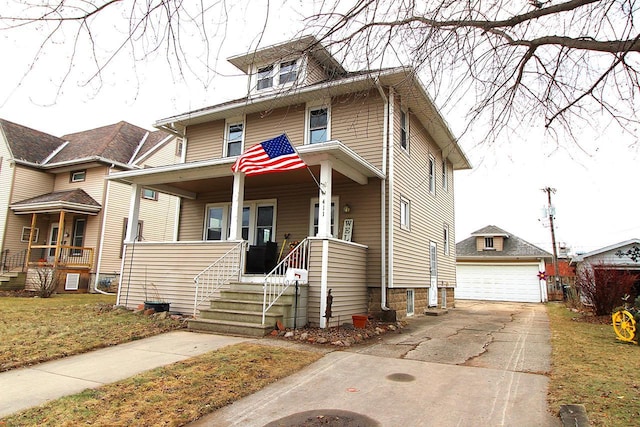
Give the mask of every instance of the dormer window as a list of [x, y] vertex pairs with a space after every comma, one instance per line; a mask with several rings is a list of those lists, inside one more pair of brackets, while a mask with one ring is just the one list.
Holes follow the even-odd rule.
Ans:
[[486, 250], [495, 250], [494, 245], [494, 238], [492, 237], [485, 237], [484, 240], [485, 243], [484, 248]]
[[297, 63], [294, 59], [293, 61], [288, 61], [280, 63], [279, 72], [279, 84], [281, 85], [295, 81], [297, 77]]
[[274, 68], [273, 64], [268, 66], [264, 67], [258, 69], [257, 88], [259, 90], [273, 87], [273, 72]]
[[263, 90], [276, 88], [278, 86], [286, 86], [295, 83], [298, 78], [300, 65], [298, 60], [288, 60], [257, 68], [256, 73], [256, 90], [260, 91]]

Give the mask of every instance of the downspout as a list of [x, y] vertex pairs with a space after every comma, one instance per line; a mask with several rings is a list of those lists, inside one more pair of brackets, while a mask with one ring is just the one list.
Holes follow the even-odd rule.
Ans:
[[388, 232], [388, 263], [387, 286], [388, 289], [393, 287], [394, 248], [393, 239], [393, 225], [394, 218], [393, 214], [394, 192], [394, 134], [394, 105], [395, 99], [393, 87], [389, 87], [389, 111], [388, 134], [387, 138], [388, 148], [388, 185], [389, 189], [388, 200], [388, 205], [389, 221], [387, 222]]
[[[106, 180], [106, 188], [104, 200], [105, 200], [102, 219], [101, 236], [98, 255], [98, 260], [96, 268], [96, 273], [94, 287], [94, 291], [102, 294], [109, 295], [115, 295], [112, 293], [106, 292], [99, 289], [98, 288], [100, 277], [101, 263], [102, 259], [105, 236], [107, 217], [107, 211], [109, 207], [111, 184], [111, 180]], [[114, 166], [114, 165], [109, 168], [109, 176]]]
[[379, 81], [379, 78], [376, 77], [374, 81], [384, 103], [383, 124], [382, 171], [384, 176], [381, 180], [381, 309], [388, 312], [386, 289], [386, 241], [385, 237], [386, 233], [386, 198], [387, 154], [387, 146], [389, 122], [389, 102]]

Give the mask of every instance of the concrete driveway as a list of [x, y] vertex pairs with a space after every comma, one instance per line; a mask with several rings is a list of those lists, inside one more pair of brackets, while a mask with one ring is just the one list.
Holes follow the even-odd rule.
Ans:
[[317, 425], [354, 426], [560, 426], [560, 419], [548, 413], [546, 401], [550, 355], [550, 333], [545, 307], [538, 304], [459, 301], [456, 308], [441, 316], [421, 316], [409, 320], [409, 326], [400, 333], [388, 335], [373, 344], [330, 353], [305, 369], [194, 423], [198, 426], [313, 426]]

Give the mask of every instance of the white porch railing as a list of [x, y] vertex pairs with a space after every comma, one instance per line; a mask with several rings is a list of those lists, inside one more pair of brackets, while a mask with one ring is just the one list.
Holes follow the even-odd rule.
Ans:
[[205, 269], [193, 278], [196, 286], [193, 315], [196, 316], [198, 307], [203, 301], [207, 300], [217, 291], [232, 280], [239, 280], [244, 267], [244, 260], [248, 242], [242, 241]]
[[265, 324], [266, 313], [286, 290], [293, 283], [287, 280], [286, 276], [286, 272], [288, 268], [307, 269], [308, 265], [309, 247], [309, 239], [305, 239], [300, 243], [270, 272], [266, 276], [263, 283], [263, 293], [264, 291], [263, 303], [262, 324]]

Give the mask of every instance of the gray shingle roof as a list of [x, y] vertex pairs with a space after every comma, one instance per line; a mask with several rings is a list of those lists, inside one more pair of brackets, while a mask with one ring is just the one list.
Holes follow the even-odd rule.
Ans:
[[[464, 258], [473, 257], [489, 259], [514, 258], [550, 258], [553, 256], [548, 252], [496, 226], [490, 225], [478, 230], [472, 233], [472, 236], [456, 244], [456, 252], [457, 258]], [[487, 236], [491, 235], [498, 236], [509, 236], [504, 238], [504, 245], [502, 251], [477, 251], [476, 240], [478, 235], [483, 236]]]

